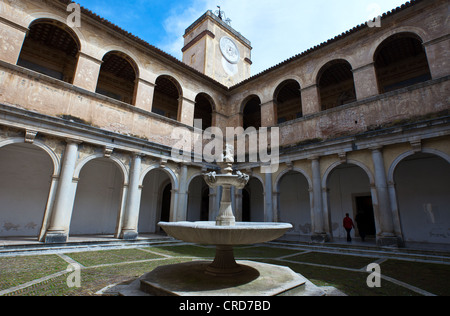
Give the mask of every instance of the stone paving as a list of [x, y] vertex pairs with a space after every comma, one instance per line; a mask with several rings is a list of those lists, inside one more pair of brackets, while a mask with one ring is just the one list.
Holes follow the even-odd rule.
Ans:
[[[170, 245], [134, 248], [122, 248], [110, 250], [74, 252], [64, 251], [48, 254], [25, 256], [8, 256], [0, 257], [0, 296], [14, 296], [18, 295], [31, 296], [87, 296], [109, 294], [107, 289], [116, 284], [129, 283], [158, 266], [195, 260], [210, 259], [214, 258], [214, 248], [175, 243]], [[237, 247], [235, 256], [241, 260], [245, 259], [286, 266], [303, 275], [330, 295], [369, 296], [367, 295], [395, 296], [399, 295], [442, 296], [450, 295], [450, 288], [447, 284], [450, 276], [450, 264], [444, 261], [436, 262], [436, 257], [429, 260], [425, 258], [413, 259], [399, 255], [395, 257], [373, 252], [366, 254], [348, 252], [344, 254], [335, 253], [328, 249], [320, 249], [281, 243], [273, 243], [246, 247]], [[370, 288], [367, 283], [373, 270], [367, 271], [367, 265], [377, 263], [381, 269], [381, 288]]]

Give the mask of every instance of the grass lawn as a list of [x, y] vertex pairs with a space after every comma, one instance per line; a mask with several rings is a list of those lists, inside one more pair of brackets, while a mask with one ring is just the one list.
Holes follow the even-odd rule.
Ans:
[[[10, 290], [4, 295], [15, 296], [91, 296], [108, 285], [120, 283], [129, 283], [159, 266], [189, 261], [199, 258], [212, 260], [215, 254], [215, 248], [190, 245], [180, 245], [176, 246], [162, 246], [133, 249], [127, 249], [71, 253], [65, 253], [66, 256], [82, 265], [80, 288], [68, 288], [67, 279], [71, 272], [66, 272], [69, 263], [64, 260], [65, 256], [51, 255], [0, 258], [0, 292], [48, 276], [53, 278], [39, 281], [15, 291]], [[420, 294], [397, 284], [382, 279], [382, 288], [371, 289], [366, 285], [368, 274], [363, 267], [380, 259], [359, 256], [339, 255], [268, 246], [254, 246], [252, 247], [236, 247], [235, 252], [236, 259], [247, 259], [290, 267], [319, 286], [333, 286], [350, 296], [413, 296]], [[450, 287], [447, 282], [450, 278], [450, 265], [412, 262], [390, 259], [381, 264], [382, 274], [440, 296], [450, 296]], [[53, 275], [60, 271], [60, 275]]]

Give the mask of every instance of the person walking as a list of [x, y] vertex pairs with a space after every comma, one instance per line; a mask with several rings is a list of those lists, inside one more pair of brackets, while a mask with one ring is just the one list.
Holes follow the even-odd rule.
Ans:
[[347, 212], [346, 216], [343, 221], [343, 225], [345, 229], [347, 232], [347, 242], [351, 242], [352, 241], [351, 234], [352, 229], [355, 228], [353, 221], [350, 217], [348, 213]]

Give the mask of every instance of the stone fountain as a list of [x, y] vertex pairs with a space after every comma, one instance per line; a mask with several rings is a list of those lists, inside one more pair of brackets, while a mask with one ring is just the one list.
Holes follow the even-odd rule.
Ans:
[[159, 267], [152, 272], [144, 276], [129, 287], [126, 291], [122, 291], [121, 295], [189, 296], [262, 296], [289, 295], [323, 295], [321, 291], [305, 279], [288, 268], [249, 261], [242, 261], [236, 262], [234, 255], [234, 247], [238, 246], [258, 244], [275, 240], [281, 237], [292, 228], [292, 224], [276, 223], [236, 223], [231, 204], [231, 188], [243, 189], [249, 181], [249, 176], [238, 171], [234, 173], [232, 167], [233, 159], [231, 147], [228, 147], [223, 156], [223, 162], [219, 163], [221, 173], [212, 172], [204, 175], [205, 182], [212, 188], [223, 187], [219, 213], [216, 222], [178, 222], [172, 223], [162, 222], [158, 224], [171, 237], [185, 242], [203, 245], [212, 245], [216, 247], [216, 255], [213, 262], [198, 261]]

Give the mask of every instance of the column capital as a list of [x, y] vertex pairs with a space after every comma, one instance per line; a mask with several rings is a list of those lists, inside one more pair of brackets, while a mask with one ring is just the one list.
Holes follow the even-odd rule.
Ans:
[[372, 146], [368, 148], [370, 150], [374, 152], [381, 152], [383, 150], [384, 146], [382, 145], [375, 145], [377, 146]]
[[65, 140], [67, 144], [74, 144], [79, 145], [83, 143], [83, 141], [78, 139], [70, 138], [66, 138]]

